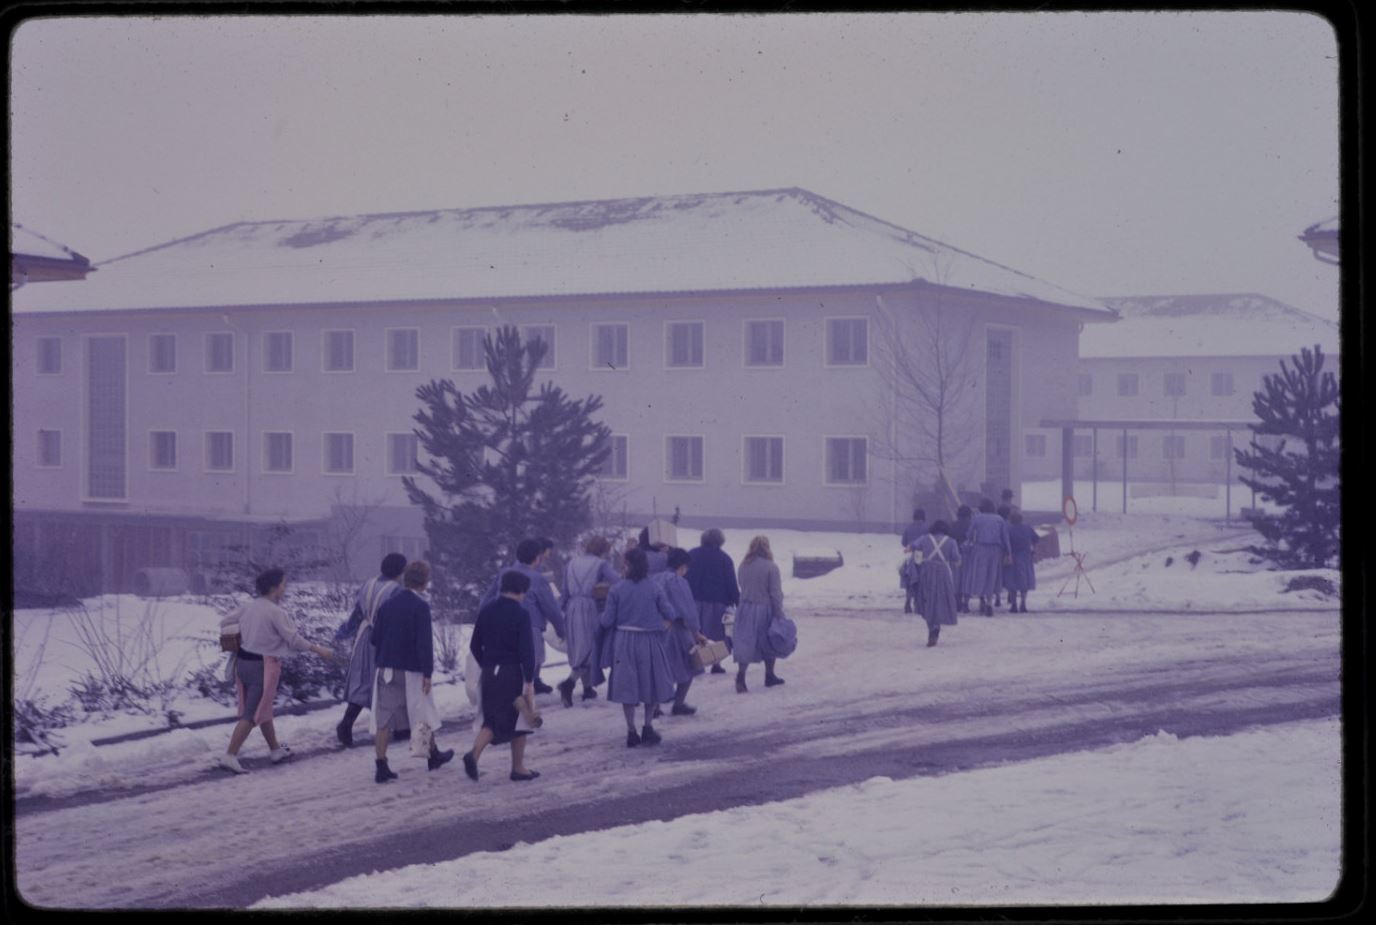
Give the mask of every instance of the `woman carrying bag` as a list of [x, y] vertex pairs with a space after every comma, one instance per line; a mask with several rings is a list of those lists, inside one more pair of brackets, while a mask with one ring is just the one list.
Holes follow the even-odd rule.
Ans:
[[[774, 672], [776, 658], [787, 656], [796, 644], [796, 627], [784, 616], [780, 571], [773, 560], [768, 538], [764, 536], [755, 536], [738, 570], [740, 601], [734, 626], [732, 655], [738, 666], [736, 689], [738, 693], [748, 693], [745, 679], [748, 666], [757, 661], [765, 662], [765, 687], [782, 685], [785, 681]], [[784, 621], [777, 628], [771, 641], [771, 624], [777, 620]], [[790, 630], [793, 641], [789, 645]]]

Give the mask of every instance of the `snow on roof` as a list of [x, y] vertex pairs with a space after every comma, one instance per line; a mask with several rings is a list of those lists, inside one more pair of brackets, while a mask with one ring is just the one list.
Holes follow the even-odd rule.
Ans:
[[16, 312], [404, 301], [761, 289], [910, 283], [916, 280], [1112, 314], [1099, 302], [882, 221], [801, 189], [772, 190], [239, 223], [211, 230], [103, 262], [91, 279], [61, 287], [37, 287], [15, 293]]
[[1255, 294], [1212, 294], [1204, 295], [1123, 297], [1104, 297], [1103, 302], [1120, 313], [1122, 319], [1116, 324], [1086, 326], [1080, 336], [1080, 357], [1087, 359], [1124, 357], [1183, 356], [1290, 356], [1306, 346], [1320, 345], [1326, 353], [1337, 356], [1339, 349], [1338, 325], [1267, 297]]
[[10, 253], [15, 256], [38, 257], [84, 264], [88, 263], [88, 259], [69, 248], [17, 223], [11, 223]]

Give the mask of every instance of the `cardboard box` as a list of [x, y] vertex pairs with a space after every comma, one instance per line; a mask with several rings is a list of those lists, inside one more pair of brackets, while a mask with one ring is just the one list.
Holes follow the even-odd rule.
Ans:
[[694, 668], [705, 670], [711, 666], [724, 660], [729, 653], [726, 643], [722, 641], [709, 640], [708, 642], [694, 647], [691, 655]]
[[653, 545], [661, 543], [671, 547], [676, 546], [676, 528], [674, 524], [667, 520], [656, 518], [647, 525], [649, 542]]

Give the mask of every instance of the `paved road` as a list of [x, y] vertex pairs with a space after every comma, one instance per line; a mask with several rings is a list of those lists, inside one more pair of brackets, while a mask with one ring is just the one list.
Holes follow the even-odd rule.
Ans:
[[361, 778], [366, 754], [317, 752], [273, 772], [271, 788], [247, 778], [201, 778], [177, 787], [52, 803], [28, 802], [16, 814], [20, 892], [33, 904], [70, 907], [245, 907], [260, 898], [319, 887], [349, 876], [611, 826], [782, 799], [881, 775], [898, 778], [940, 774], [1135, 740], [1162, 730], [1181, 736], [1223, 734], [1259, 725], [1339, 715], [1339, 659], [1333, 646], [1294, 644], [1244, 659], [1226, 650], [1164, 665], [1145, 659], [1135, 670], [1064, 677], [971, 679], [958, 687], [885, 695], [862, 689], [857, 697], [816, 704], [778, 698], [794, 711], [769, 723], [707, 723], [696, 717], [677, 721], [659, 749], [588, 748], [585, 736], [592, 729], [606, 742], [607, 707], [558, 713], [569, 735], [540, 742], [539, 766], [547, 776], [532, 786], [505, 782], [505, 754], [484, 756], [484, 778], [475, 785], [449, 767], [430, 776], [406, 764], [402, 782], [381, 789]]

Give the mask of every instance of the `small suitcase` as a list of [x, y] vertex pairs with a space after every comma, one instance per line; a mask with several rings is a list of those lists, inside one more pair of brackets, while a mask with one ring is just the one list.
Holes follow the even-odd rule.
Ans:
[[728, 649], [724, 641], [709, 640], [708, 642], [695, 646], [692, 651], [691, 656], [694, 668], [704, 670], [724, 660], [729, 653]]

